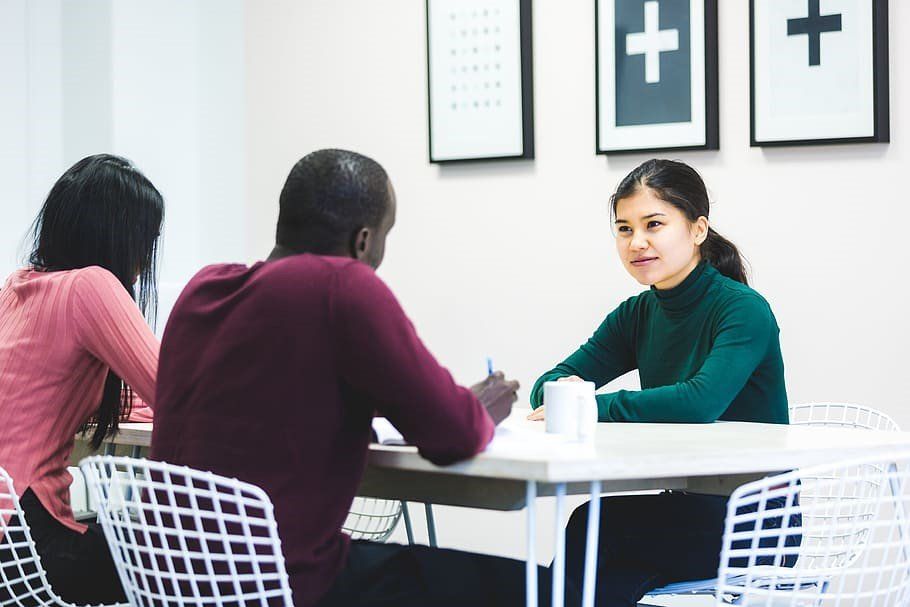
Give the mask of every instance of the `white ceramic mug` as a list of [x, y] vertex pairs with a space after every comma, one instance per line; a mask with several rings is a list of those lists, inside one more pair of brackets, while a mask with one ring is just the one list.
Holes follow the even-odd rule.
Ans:
[[544, 396], [543, 403], [546, 408], [545, 420], [546, 432], [562, 435], [571, 440], [584, 441], [593, 441], [597, 420], [597, 409], [595, 395], [595, 386], [593, 382], [585, 381], [549, 381], [544, 383]]

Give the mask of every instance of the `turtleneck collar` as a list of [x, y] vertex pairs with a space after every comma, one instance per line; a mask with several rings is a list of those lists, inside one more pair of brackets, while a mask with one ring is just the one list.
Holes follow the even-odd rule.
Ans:
[[663, 290], [651, 287], [659, 305], [664, 311], [674, 313], [684, 313], [694, 308], [705, 294], [717, 272], [706, 260], [702, 260], [679, 285], [672, 288]]

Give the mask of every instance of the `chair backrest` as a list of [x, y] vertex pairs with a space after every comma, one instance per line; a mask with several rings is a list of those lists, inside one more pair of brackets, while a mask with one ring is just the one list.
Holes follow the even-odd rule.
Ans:
[[725, 595], [737, 595], [737, 605], [762, 604], [814, 605], [818, 607], [828, 603], [841, 607], [873, 605], [877, 607], [904, 606], [910, 598], [910, 450], [900, 450], [887, 455], [838, 462], [807, 468], [745, 484], [732, 493], [728, 506], [716, 591], [717, 605], [722, 605]]
[[[790, 423], [794, 425], [803, 425], [847, 428], [893, 432], [900, 431], [898, 424], [888, 415], [876, 409], [858, 404], [838, 402], [811, 402], [789, 406]], [[809, 524], [803, 532], [803, 549], [798, 566], [812, 568], [814, 560], [819, 558], [813, 546], [826, 545], [830, 540], [827, 526], [816, 526]], [[809, 474], [803, 471], [801, 496], [802, 500], [811, 500], [821, 496], [815, 496], [816, 484]], [[860, 556], [863, 545], [859, 543], [851, 546], [844, 546], [845, 551], [840, 554], [841, 566], [847, 566]], [[823, 549], [827, 558], [832, 558], [832, 554]], [[870, 481], [870, 490], [875, 488], [874, 481]], [[823, 482], [821, 491], [825, 491], [827, 487]]]
[[176, 605], [183, 607], [222, 605], [293, 607], [290, 589], [272, 504], [265, 492], [255, 485], [186, 467], [126, 457], [96, 456], [83, 459], [80, 465], [98, 509], [99, 517], [125, 591], [133, 607]]
[[31, 605], [68, 605], [53, 592], [48, 582], [13, 484], [12, 477], [0, 466], [0, 607]]
[[355, 497], [345, 521], [342, 526], [342, 530], [347, 533], [355, 540], [368, 540], [378, 542], [383, 542], [390, 536], [402, 516], [403, 507], [401, 501], [373, 498]]
[[900, 431], [898, 424], [886, 414], [871, 407], [849, 403], [829, 402], [812, 402], [792, 405], [789, 408], [790, 424], [843, 427], [887, 431]]

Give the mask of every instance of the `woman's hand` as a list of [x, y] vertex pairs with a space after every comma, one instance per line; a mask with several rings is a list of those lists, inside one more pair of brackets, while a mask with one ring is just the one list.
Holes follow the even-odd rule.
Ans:
[[[527, 416], [527, 419], [533, 421], [545, 421], [545, 405], [541, 405]], [[562, 377], [556, 380], [559, 382], [578, 382], [585, 381], [577, 376], [573, 375], [571, 376]]]
[[541, 405], [541, 406], [531, 412], [527, 417], [528, 420], [535, 421], [545, 421], [545, 406]]

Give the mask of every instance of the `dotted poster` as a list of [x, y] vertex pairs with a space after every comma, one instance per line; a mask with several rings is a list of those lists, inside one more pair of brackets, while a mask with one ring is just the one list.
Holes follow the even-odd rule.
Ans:
[[523, 149], [522, 132], [520, 25], [519, 4], [516, 0], [430, 0], [428, 5], [430, 79], [431, 155], [434, 160], [441, 160], [521, 155]]

